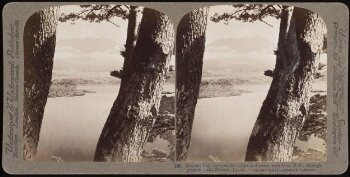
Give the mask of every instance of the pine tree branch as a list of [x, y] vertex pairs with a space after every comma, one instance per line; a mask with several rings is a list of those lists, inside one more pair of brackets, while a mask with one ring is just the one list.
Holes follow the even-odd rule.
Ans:
[[117, 27], [121, 27], [120, 26], [113, 22], [108, 19], [106, 19], [106, 20]]
[[280, 9], [279, 9], [273, 5], [263, 5], [259, 4], [257, 5], [232, 5], [233, 9], [234, 8], [232, 12], [225, 12], [220, 15], [221, 14], [215, 13], [211, 18], [211, 20], [215, 22], [219, 22], [223, 20], [227, 22], [228, 21], [232, 19], [245, 22], [253, 22], [258, 20], [266, 24], [271, 27], [273, 27], [274, 26], [268, 23], [268, 22], [263, 19], [268, 16], [274, 17], [278, 19], [280, 15]]
[[124, 19], [126, 19], [128, 15], [127, 14], [127, 10], [126, 10], [121, 7], [128, 7], [125, 5], [112, 5], [114, 6], [108, 5], [85, 5], [83, 6], [79, 6], [83, 9], [79, 12], [72, 13], [66, 14], [62, 13], [59, 19], [61, 22], [65, 22], [68, 20], [76, 21], [75, 20], [79, 19], [92, 22], [100, 22], [104, 20], [109, 22], [118, 27], [120, 26], [110, 20], [113, 17], [120, 17]]
[[263, 19], [259, 19], [260, 21], [266, 24], [271, 27], [272, 27], [274, 26], [268, 23], [264, 20]]

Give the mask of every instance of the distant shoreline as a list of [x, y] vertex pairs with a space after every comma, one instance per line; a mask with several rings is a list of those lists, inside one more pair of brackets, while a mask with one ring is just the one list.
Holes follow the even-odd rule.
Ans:
[[[48, 98], [67, 97], [83, 96], [87, 93], [96, 93], [98, 92], [92, 89], [82, 89], [78, 87], [85, 86], [115, 86], [120, 85], [120, 82], [116, 81], [111, 82], [107, 81], [103, 81], [90, 79], [83, 79], [77, 78], [73, 79], [69, 78], [64, 78], [66, 79], [53, 79], [50, 88]], [[162, 93], [164, 95], [172, 95], [176, 93], [173, 91], [164, 90]], [[165, 84], [172, 84], [174, 83], [170, 83], [166, 82]]]

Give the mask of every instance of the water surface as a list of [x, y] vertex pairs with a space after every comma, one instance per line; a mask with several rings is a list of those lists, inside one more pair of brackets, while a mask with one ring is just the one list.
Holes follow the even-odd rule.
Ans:
[[[99, 136], [105, 123], [111, 108], [117, 96], [119, 89], [119, 85], [94, 85], [92, 86], [81, 86], [78, 88], [97, 92], [95, 93], [87, 93], [82, 96], [48, 98], [44, 114], [38, 147], [37, 160], [42, 161], [49, 161], [54, 156], [60, 157], [65, 161], [92, 161]], [[157, 139], [152, 143], [147, 143], [145, 147], [147, 151], [156, 148], [168, 148], [166, 142]], [[166, 84], [163, 90], [170, 91], [174, 91], [174, 84]]]

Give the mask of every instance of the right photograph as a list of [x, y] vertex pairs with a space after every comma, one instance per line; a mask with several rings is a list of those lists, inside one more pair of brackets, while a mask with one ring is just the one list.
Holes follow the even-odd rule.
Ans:
[[327, 117], [327, 31], [325, 23], [317, 13], [301, 8], [290, 6], [259, 4], [240, 4], [230, 5], [211, 6], [193, 10], [182, 18], [177, 28], [176, 43], [176, 150], [175, 161], [201, 162], [205, 161], [214, 162], [271, 161], [278, 162], [323, 162], [327, 160], [326, 147]]

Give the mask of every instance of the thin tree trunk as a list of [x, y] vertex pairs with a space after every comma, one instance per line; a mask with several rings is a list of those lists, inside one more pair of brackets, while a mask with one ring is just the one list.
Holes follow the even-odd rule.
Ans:
[[193, 120], [198, 97], [202, 74], [203, 57], [205, 46], [205, 35], [207, 23], [208, 12], [208, 8], [201, 8], [192, 11], [181, 19], [177, 30], [176, 49], [176, 161], [187, 160], [187, 153], [191, 139], [191, 133]]
[[45, 106], [50, 87], [52, 74], [53, 60], [55, 50], [56, 30], [58, 19], [58, 7], [51, 7], [39, 11], [32, 15], [27, 21], [25, 25], [23, 37], [24, 43], [24, 97], [23, 138], [23, 154], [25, 160], [34, 160], [35, 158], [43, 116]]
[[132, 59], [132, 55], [135, 48], [138, 37], [139, 30], [142, 17], [142, 8], [138, 6], [130, 6], [130, 10], [128, 18], [127, 38], [126, 40], [125, 51], [125, 58], [124, 62], [128, 63], [128, 61]]
[[289, 7], [284, 7], [282, 12], [279, 37], [276, 63], [272, 83], [254, 126], [248, 145], [245, 161], [281, 161], [286, 162], [292, 160], [293, 145], [301, 129], [309, 108], [309, 102], [311, 86], [318, 64], [320, 55], [323, 45], [323, 39], [325, 31], [325, 25], [321, 18], [316, 14], [305, 9]]
[[159, 12], [151, 9], [145, 8], [143, 13], [143, 17], [141, 22], [138, 39], [131, 59], [128, 67], [124, 67], [124, 74], [121, 80], [121, 84], [118, 96], [112, 107], [97, 144], [94, 161], [112, 161], [135, 162], [140, 161], [142, 150], [157, 117], [161, 96], [162, 86], [165, 80], [165, 75], [168, 69], [172, 52], [174, 45], [174, 33], [172, 25], [167, 17]]

